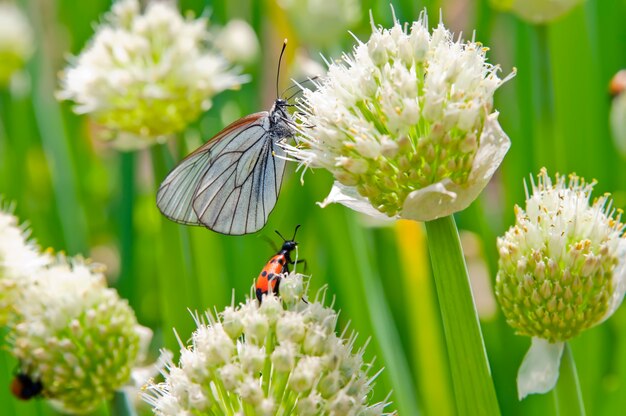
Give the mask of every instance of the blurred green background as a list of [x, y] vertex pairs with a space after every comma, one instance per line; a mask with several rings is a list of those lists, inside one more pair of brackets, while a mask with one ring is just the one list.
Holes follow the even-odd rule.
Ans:
[[[269, 108], [275, 98], [274, 81], [282, 38], [290, 38], [284, 67], [289, 68], [299, 47], [315, 57], [339, 58], [341, 50], [348, 51], [355, 40], [346, 32], [325, 48], [311, 44], [295, 28], [289, 16], [272, 1], [225, 1], [179, 0], [179, 7], [199, 15], [210, 9], [211, 22], [222, 25], [232, 18], [243, 18], [255, 28], [262, 49], [258, 61], [244, 70], [253, 77], [239, 92], [227, 91], [215, 97], [214, 105], [176, 141], [177, 154], [173, 156], [165, 145], [134, 153], [121, 153], [92, 138], [93, 128], [85, 118], [72, 114], [70, 103], [59, 104], [54, 97], [60, 72], [70, 54], [77, 55], [92, 35], [95, 21], [110, 8], [110, 0], [19, 0], [36, 31], [37, 49], [24, 72], [29, 83], [20, 93], [0, 89], [0, 194], [17, 204], [16, 214], [32, 228], [32, 235], [44, 247], [90, 257], [109, 266], [110, 283], [133, 305], [140, 323], [155, 329], [154, 354], [162, 346], [178, 350], [172, 327], [186, 340], [195, 326], [188, 310], [222, 309], [225, 305], [243, 300], [261, 268], [274, 251], [262, 236], [280, 242], [273, 229], [290, 236], [296, 224], [303, 224], [298, 234], [299, 256], [307, 259], [311, 298], [324, 285], [340, 314], [340, 326], [359, 332], [358, 345], [370, 340], [365, 359], [376, 359], [375, 367], [386, 367], [376, 383], [375, 398], [383, 401], [388, 393], [401, 414], [454, 415], [455, 411], [437, 302], [430, 273], [424, 232], [421, 225], [404, 221], [387, 227], [371, 223], [343, 206], [317, 207], [330, 189], [333, 180], [326, 171], [306, 172], [303, 187], [294, 166], [288, 166], [280, 199], [266, 227], [256, 235], [233, 237], [168, 222], [155, 206], [155, 190], [175, 161], [239, 116]], [[458, 217], [500, 407], [505, 415], [555, 414], [553, 395], [534, 395], [519, 403], [515, 386], [516, 372], [531, 340], [513, 334], [493, 300], [492, 287], [497, 265], [495, 238], [513, 223], [513, 205], [524, 202], [523, 180], [545, 165], [550, 172], [575, 173], [598, 181], [595, 195], [612, 191], [617, 208], [626, 208], [626, 161], [618, 156], [607, 124], [610, 101], [606, 86], [614, 73], [626, 65], [626, 0], [591, 0], [548, 26], [533, 26], [510, 14], [493, 11], [487, 0], [391, 1], [401, 22], [416, 20], [424, 6], [429, 12], [431, 25], [438, 23], [440, 8], [446, 27], [478, 40], [490, 47], [490, 62], [501, 64], [505, 75], [515, 66], [519, 74], [497, 91], [495, 107], [513, 144], [497, 175], [478, 201]], [[588, 415], [621, 415], [626, 407], [626, 312], [623, 307], [605, 324], [584, 333], [572, 342]], [[43, 401], [17, 402], [7, 389], [17, 364], [4, 352], [0, 356], [0, 415], [54, 415], [54, 411]], [[389, 26], [393, 18], [387, 1], [362, 0], [359, 22], [350, 29], [364, 41], [370, 34], [369, 9], [377, 23]], [[289, 76], [285, 70], [281, 86], [289, 86]]]

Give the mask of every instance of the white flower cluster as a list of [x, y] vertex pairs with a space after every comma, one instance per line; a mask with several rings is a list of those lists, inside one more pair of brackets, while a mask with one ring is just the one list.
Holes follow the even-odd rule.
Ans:
[[503, 159], [510, 143], [497, 121], [497, 113], [491, 113], [494, 91], [507, 80], [497, 77], [498, 67], [486, 62], [486, 47], [473, 41], [454, 40], [453, 35], [441, 22], [431, 34], [424, 11], [418, 20], [408, 27], [396, 21], [391, 30], [373, 26], [373, 33], [367, 42], [358, 44], [351, 55], [343, 55], [343, 62], [331, 62], [327, 76], [313, 90], [304, 89], [303, 99], [299, 104], [301, 126], [299, 143], [296, 147], [287, 146], [287, 152], [307, 166], [325, 168], [333, 173], [337, 181], [326, 203], [337, 202], [367, 213], [427, 221], [447, 215], [465, 208], [477, 197]]
[[13, 2], [0, 2], [0, 87], [8, 84], [14, 74], [21, 69], [32, 54], [34, 50], [34, 35], [31, 26], [21, 10]]
[[519, 334], [533, 337], [533, 344], [520, 371], [518, 382], [520, 397], [536, 392], [544, 392], [552, 388], [558, 376], [558, 361], [554, 361], [562, 352], [563, 342], [576, 336], [583, 330], [601, 323], [615, 312], [622, 301], [626, 290], [626, 248], [625, 225], [620, 222], [620, 211], [616, 216], [607, 194], [589, 203], [594, 183], [588, 183], [575, 175], [567, 177], [557, 175], [554, 184], [544, 168], [538, 176], [538, 183], [532, 183], [532, 194], [527, 196], [525, 209], [516, 206], [516, 224], [497, 240], [500, 257], [496, 286], [496, 296], [509, 323]]
[[28, 241], [28, 233], [24, 227], [19, 225], [18, 219], [12, 214], [10, 209], [0, 209], [0, 326], [5, 325], [14, 308], [15, 299], [20, 287], [28, 283], [35, 272], [50, 262], [50, 257], [44, 254], [40, 254], [39, 248], [32, 242]]
[[255, 414], [260, 415], [295, 414], [303, 416], [324, 415], [382, 415], [386, 404], [380, 403], [369, 405], [368, 400], [374, 379], [366, 374], [370, 366], [363, 363], [362, 350], [352, 352], [355, 335], [345, 339], [335, 333], [337, 314], [319, 301], [306, 303], [302, 300], [304, 289], [301, 275], [293, 273], [283, 277], [280, 284], [281, 298], [271, 295], [265, 296], [260, 307], [256, 299], [248, 299], [236, 308], [228, 307], [216, 318], [208, 312], [205, 318], [196, 317], [198, 328], [192, 335], [190, 347], [181, 343], [180, 364], [168, 363], [164, 382], [147, 386], [144, 399], [153, 406], [156, 415], [224, 414], [231, 415]]
[[211, 106], [211, 97], [226, 89], [238, 87], [246, 79], [231, 69], [229, 63], [209, 42], [205, 19], [184, 19], [172, 3], [163, 1], [149, 2], [143, 14], [138, 0], [118, 0], [99, 27], [90, 44], [63, 73], [59, 98], [75, 101], [75, 112], [89, 114], [97, 124], [104, 126], [113, 136], [117, 134], [137, 136], [137, 140], [124, 145], [135, 146], [152, 143], [154, 138], [178, 132]]

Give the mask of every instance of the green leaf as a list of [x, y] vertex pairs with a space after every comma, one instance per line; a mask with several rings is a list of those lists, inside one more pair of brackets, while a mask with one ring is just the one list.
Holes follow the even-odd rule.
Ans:
[[360, 281], [364, 288], [365, 297], [364, 302], [371, 319], [377, 340], [383, 353], [383, 361], [392, 377], [394, 390], [397, 400], [397, 407], [400, 414], [413, 415], [420, 415], [415, 398], [415, 390], [406, 356], [401, 346], [400, 334], [398, 333], [396, 325], [392, 318], [390, 309], [385, 296], [381, 278], [374, 270], [379, 270], [374, 263], [374, 257], [371, 251], [371, 238], [354, 219], [350, 217], [349, 230], [355, 255], [360, 259], [358, 264], [361, 277]]
[[[43, 149], [50, 168], [51, 178], [60, 219], [65, 246], [69, 254], [87, 253], [86, 218], [78, 188], [78, 177], [76, 173], [70, 143], [62, 117], [60, 106], [54, 97], [55, 82], [54, 71], [51, 65], [51, 58], [49, 49], [41, 46], [35, 55], [30, 65], [33, 84], [33, 103], [35, 120], [40, 134]], [[42, 29], [45, 18], [41, 13], [33, 12], [30, 17], [33, 21], [33, 27], [38, 29], [36, 33], [37, 42], [43, 45], [45, 36]], [[32, 8], [38, 12], [40, 8]]]
[[409, 355], [414, 357], [414, 374], [420, 391], [421, 405], [427, 415], [447, 416], [456, 414], [454, 399], [442, 327], [435, 290], [429, 267], [425, 230], [421, 223], [408, 220], [399, 220], [395, 224], [400, 263], [402, 271], [401, 277], [404, 281], [404, 311], [408, 320]]

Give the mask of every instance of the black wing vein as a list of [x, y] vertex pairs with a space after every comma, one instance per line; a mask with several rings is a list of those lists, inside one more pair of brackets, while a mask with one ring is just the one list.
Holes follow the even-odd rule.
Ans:
[[[276, 202], [277, 188], [277, 178], [268, 178], [271, 174], [282, 176], [283, 170], [278, 173], [275, 165], [273, 136], [259, 125], [258, 133], [251, 135], [245, 143], [241, 143], [235, 151], [232, 147], [227, 151], [221, 152], [201, 179], [193, 199], [193, 208], [200, 222], [215, 231], [235, 235], [250, 233], [259, 230], [265, 223]], [[272, 163], [273, 167], [270, 172], [268, 163]], [[284, 160], [281, 165], [284, 169]]]
[[[199, 187], [218, 157], [224, 153], [232, 153], [239, 146], [247, 149], [265, 134], [262, 124], [266, 116], [259, 116], [252, 122], [234, 128], [229, 132], [206, 144], [179, 163], [168, 175], [162, 183], [157, 193], [157, 206], [166, 217], [176, 222], [189, 225], [205, 225], [198, 218], [193, 208], [193, 201]], [[255, 129], [251, 134], [250, 129]]]
[[157, 204], [165, 216], [179, 223], [205, 226], [217, 232], [235, 235], [251, 233], [257, 231], [264, 226], [270, 213], [274, 207], [279, 193], [285, 166], [284, 150], [274, 142], [281, 139], [278, 128], [271, 124], [266, 113], [256, 113], [227, 128], [213, 140], [183, 160], [165, 179], [159, 189], [157, 196]]

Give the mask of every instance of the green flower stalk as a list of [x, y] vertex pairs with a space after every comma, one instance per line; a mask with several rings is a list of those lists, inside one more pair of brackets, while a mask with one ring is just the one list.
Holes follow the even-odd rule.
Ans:
[[239, 75], [209, 41], [206, 19], [183, 18], [171, 2], [150, 2], [142, 13], [138, 0], [118, 0], [104, 19], [89, 45], [62, 74], [59, 98], [76, 102], [74, 112], [81, 114], [89, 114], [93, 121], [104, 128], [103, 138], [116, 139], [116, 145], [122, 148], [136, 148], [152, 144], [158, 139], [181, 131], [211, 105], [211, 97], [224, 90], [236, 88], [247, 79]]
[[288, 153], [307, 167], [325, 168], [335, 175], [336, 183], [322, 206], [334, 201], [373, 216], [430, 221], [464, 209], [478, 196], [501, 162], [511, 143], [499, 124], [492, 104], [494, 91], [514, 74], [502, 79], [497, 76], [499, 68], [486, 62], [487, 48], [477, 42], [458, 39], [441, 23], [430, 33], [427, 16], [423, 11], [419, 20], [408, 26], [396, 22], [390, 30], [372, 25], [373, 33], [367, 42], [357, 44], [352, 54], [344, 55], [341, 62], [330, 62], [327, 76], [318, 82], [314, 91], [303, 87], [303, 97], [299, 104], [301, 127], [297, 146], [286, 146]]
[[78, 259], [70, 260], [60, 258], [56, 263], [38, 271], [31, 282], [20, 290], [15, 306], [16, 314], [9, 324], [9, 348], [20, 364], [19, 372], [44, 385], [42, 395], [61, 411], [76, 414], [90, 413], [113, 395], [114, 391], [129, 383], [133, 369], [143, 357], [151, 336], [151, 331], [138, 325], [135, 315], [126, 301], [121, 299], [113, 289], [107, 288], [105, 279], [95, 265], [88, 264]]
[[307, 303], [301, 299], [306, 295], [302, 275], [293, 273], [282, 277], [279, 296], [267, 295], [260, 306], [256, 299], [249, 298], [237, 307], [228, 307], [216, 317], [209, 313], [204, 317], [196, 316], [197, 329], [191, 337], [191, 345], [181, 344], [179, 365], [173, 363], [169, 351], [162, 352], [168, 368], [163, 372], [165, 382], [147, 385], [143, 398], [151, 405], [156, 415], [234, 415], [251, 414], [260, 415], [295, 414], [303, 416], [312, 415], [384, 415], [385, 403], [368, 404], [375, 377], [367, 376], [371, 365], [363, 362], [363, 350], [353, 351], [356, 335], [345, 338], [335, 332], [337, 313], [332, 309], [323, 305], [323, 299]]
[[516, 223], [497, 242], [500, 258], [496, 286], [496, 296], [508, 322], [518, 334], [532, 337], [532, 345], [520, 368], [518, 376], [518, 391], [520, 399], [531, 393], [544, 393], [552, 389], [558, 379], [560, 359], [565, 342], [589, 328], [599, 324], [612, 315], [621, 303], [626, 291], [626, 239], [624, 235], [625, 225], [620, 222], [621, 212], [613, 209], [608, 194], [589, 202], [594, 183], [589, 183], [573, 174], [568, 177], [557, 175], [554, 184], [544, 168], [528, 192], [525, 208], [515, 207]]
[[548, 23], [557, 19], [571, 11], [575, 7], [583, 3], [586, 0], [491, 0], [492, 5], [497, 8], [515, 13], [521, 18], [531, 23], [539, 24]]
[[32, 242], [28, 240], [29, 231], [23, 226], [19, 226], [19, 219], [12, 214], [12, 208], [6, 207], [0, 210], [0, 326], [6, 325], [11, 316], [15, 311], [15, 304], [19, 291], [32, 280], [34, 274], [51, 261], [50, 255], [40, 254], [39, 248]]
[[34, 51], [34, 35], [31, 26], [21, 10], [13, 2], [0, 2], [0, 87], [8, 85], [15, 74], [23, 67]]

